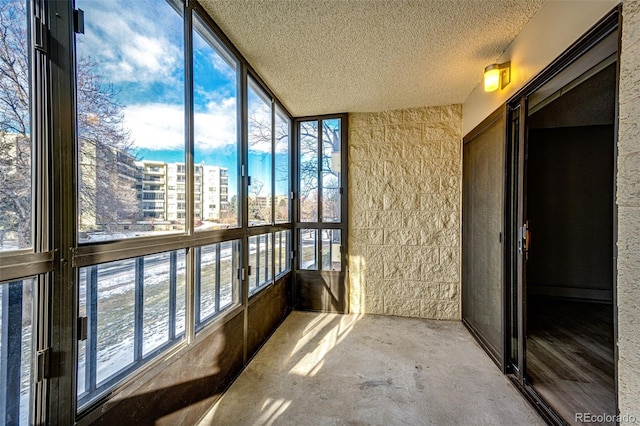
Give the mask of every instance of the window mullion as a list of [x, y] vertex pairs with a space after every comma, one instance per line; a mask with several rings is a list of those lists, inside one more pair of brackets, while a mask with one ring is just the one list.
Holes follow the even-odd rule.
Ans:
[[215, 246], [215, 262], [216, 266], [215, 273], [215, 302], [214, 300], [215, 306], [215, 311], [216, 313], [220, 312], [220, 306], [221, 288], [220, 284], [221, 278], [221, 243], [217, 243]]
[[201, 321], [201, 247], [197, 247], [189, 251], [194, 252], [193, 261], [194, 266], [195, 264], [194, 273], [194, 279], [193, 277], [194, 285], [194, 311], [195, 325], [198, 326]]
[[134, 298], [135, 302], [134, 313], [134, 363], [142, 361], [143, 355], [143, 341], [144, 319], [144, 257], [138, 257], [135, 261], [135, 283]]
[[177, 304], [177, 252], [173, 250], [170, 254], [169, 286], [169, 341], [173, 341], [176, 337]]
[[[193, 85], [193, 62], [194, 58], [193, 45], [193, 6], [191, 2], [185, 2], [184, 9], [184, 35], [185, 109], [185, 149], [186, 157], [185, 162], [187, 177], [185, 192], [187, 205], [185, 219], [185, 230], [188, 235], [193, 235], [193, 171], [194, 145], [194, 108]], [[199, 324], [200, 316], [200, 248], [191, 248], [187, 250], [186, 263], [186, 287], [185, 332], [187, 343], [191, 343], [195, 337], [195, 328]]]

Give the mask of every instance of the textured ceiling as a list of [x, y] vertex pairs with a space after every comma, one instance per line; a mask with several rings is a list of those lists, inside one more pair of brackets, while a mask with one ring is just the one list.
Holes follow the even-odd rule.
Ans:
[[462, 103], [481, 79], [484, 66], [495, 61], [540, 7], [542, 0], [295, 0], [248, 1], [244, 0], [202, 0], [201, 3], [225, 33], [294, 116], [314, 115], [328, 113], [378, 111], [401, 108]]

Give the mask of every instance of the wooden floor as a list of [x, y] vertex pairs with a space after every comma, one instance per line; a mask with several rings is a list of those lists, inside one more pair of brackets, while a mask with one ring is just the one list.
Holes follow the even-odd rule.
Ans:
[[576, 419], [576, 413], [606, 414], [615, 415], [615, 380], [613, 326], [613, 310], [612, 305], [540, 298], [530, 298], [528, 306], [529, 313], [526, 364], [528, 378], [540, 395], [570, 424], [580, 424]]

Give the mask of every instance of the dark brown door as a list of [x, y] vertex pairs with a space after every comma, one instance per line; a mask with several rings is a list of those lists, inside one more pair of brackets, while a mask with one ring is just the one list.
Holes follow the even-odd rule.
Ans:
[[504, 203], [506, 119], [506, 110], [504, 105], [464, 138], [463, 161], [463, 224], [462, 247], [463, 253], [462, 276], [462, 306], [463, 322], [476, 336], [498, 365], [503, 369], [504, 351], [504, 310], [503, 250], [504, 234], [503, 229]]
[[347, 247], [347, 202], [346, 179], [347, 115], [336, 115], [296, 119], [297, 163], [298, 178], [296, 188], [296, 215], [295, 219], [296, 265], [294, 292], [294, 305], [295, 309], [329, 312], [348, 313], [348, 299], [346, 257]]

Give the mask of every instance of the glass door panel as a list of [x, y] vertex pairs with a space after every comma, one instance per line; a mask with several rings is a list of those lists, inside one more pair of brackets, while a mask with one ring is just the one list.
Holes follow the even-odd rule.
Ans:
[[298, 129], [299, 143], [298, 147], [299, 157], [299, 166], [298, 170], [299, 174], [299, 222], [316, 222], [318, 218], [318, 183], [319, 179], [318, 174], [318, 148], [319, 144], [318, 135], [318, 120], [297, 123]]
[[341, 131], [340, 133], [341, 122], [339, 119], [323, 120], [322, 134], [322, 222], [340, 222], [341, 218], [340, 199], [341, 149]]
[[298, 269], [296, 274], [295, 295], [295, 304], [298, 309], [337, 312], [348, 312], [345, 265], [347, 223], [345, 219], [346, 201], [344, 188], [346, 175], [345, 147], [346, 135], [346, 115], [299, 119], [296, 124], [298, 148], [297, 164], [298, 168], [298, 217], [296, 218], [297, 260]]

